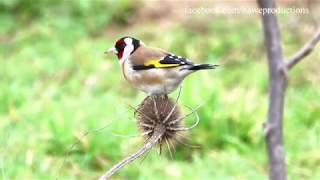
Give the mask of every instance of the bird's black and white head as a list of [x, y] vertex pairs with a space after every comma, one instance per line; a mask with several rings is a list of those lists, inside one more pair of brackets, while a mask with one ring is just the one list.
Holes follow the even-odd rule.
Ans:
[[139, 48], [141, 44], [144, 44], [141, 41], [132, 37], [123, 37], [119, 39], [118, 39], [115, 44], [114, 46], [107, 50], [108, 53], [112, 53], [116, 54], [118, 58], [120, 61], [123, 60], [127, 59], [135, 50]]

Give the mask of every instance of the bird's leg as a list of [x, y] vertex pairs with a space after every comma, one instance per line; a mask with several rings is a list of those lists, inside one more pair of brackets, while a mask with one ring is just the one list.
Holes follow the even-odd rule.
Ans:
[[168, 100], [168, 94], [166, 86], [164, 86], [164, 92], [166, 93], [161, 94], [161, 98], [165, 100]]
[[166, 94], [162, 94], [161, 97], [162, 99], [167, 100], [168, 99], [168, 95]]

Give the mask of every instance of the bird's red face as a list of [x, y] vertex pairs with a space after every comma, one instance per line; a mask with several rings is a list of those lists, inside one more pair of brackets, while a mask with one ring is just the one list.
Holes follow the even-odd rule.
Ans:
[[119, 60], [127, 59], [131, 53], [132, 54], [140, 45], [140, 41], [134, 38], [130, 37], [124, 37], [116, 41], [115, 46], [107, 50], [108, 53], [112, 53], [116, 54]]
[[120, 39], [116, 42], [115, 47], [117, 51], [117, 54], [116, 54], [119, 60], [122, 58], [124, 50], [126, 46], [126, 44], [123, 38], [121, 39]]

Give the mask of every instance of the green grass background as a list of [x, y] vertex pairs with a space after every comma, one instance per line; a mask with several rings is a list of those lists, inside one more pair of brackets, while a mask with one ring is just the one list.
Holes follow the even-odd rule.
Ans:
[[[103, 53], [107, 48], [111, 47], [116, 39], [124, 35], [129, 35], [139, 38], [149, 45], [160, 47], [190, 58], [197, 62], [214, 63], [222, 65], [214, 71], [202, 71], [187, 78], [184, 82], [180, 104], [195, 107], [200, 104], [205, 103], [199, 111], [201, 120], [199, 126], [187, 134], [186, 143], [200, 145], [202, 148], [191, 148], [176, 143], [173, 161], [169, 157], [167, 149], [160, 157], [153, 149], [143, 161], [137, 160], [117, 173], [114, 179], [267, 179], [267, 160], [262, 127], [267, 112], [268, 74], [259, 15], [243, 16], [186, 15], [179, 18], [167, 14], [166, 19], [146, 15], [140, 12], [151, 2], [131, 1], [95, 1], [3, 0], [0, 3], [0, 174], [0, 179], [95, 179], [122, 158], [138, 149], [144, 142], [142, 138], [122, 138], [113, 136], [112, 133], [130, 135], [139, 133], [136, 127], [132, 112], [128, 105], [136, 106], [142, 101], [145, 95], [136, 91], [123, 79], [115, 57]], [[284, 130], [287, 168], [290, 179], [320, 179], [320, 50], [318, 46], [312, 54], [290, 72], [290, 80], [286, 95]], [[316, 31], [311, 15], [280, 15], [279, 20], [285, 57], [290, 56]], [[185, 123], [191, 125], [194, 119], [188, 118]], [[171, 96], [176, 97], [177, 91]], [[88, 136], [82, 136], [89, 131]]]

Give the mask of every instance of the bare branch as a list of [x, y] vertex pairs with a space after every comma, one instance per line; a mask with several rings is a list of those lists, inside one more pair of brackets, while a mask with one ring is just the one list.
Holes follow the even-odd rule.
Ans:
[[[285, 155], [283, 145], [283, 135], [282, 130], [284, 102], [284, 97], [286, 85], [286, 67], [283, 60], [279, 29], [276, 15], [269, 12], [261, 16], [262, 20], [265, 39], [265, 44], [267, 51], [268, 62], [269, 72], [269, 97], [268, 118], [265, 124], [265, 126], [269, 128], [266, 134], [265, 139], [267, 147], [268, 152], [269, 164], [269, 175], [271, 180], [283, 180], [287, 179], [286, 169], [285, 164]], [[275, 0], [258, 0], [259, 8], [266, 9], [276, 9]]]
[[309, 55], [313, 50], [314, 48], [320, 40], [320, 28], [314, 35], [302, 48], [289, 58], [288, 58], [285, 62], [287, 69], [291, 69], [293, 67], [305, 57]]

